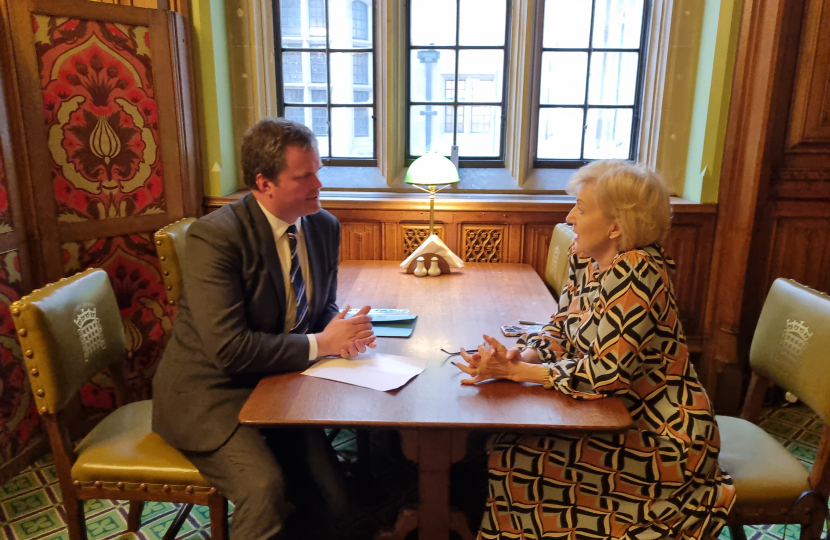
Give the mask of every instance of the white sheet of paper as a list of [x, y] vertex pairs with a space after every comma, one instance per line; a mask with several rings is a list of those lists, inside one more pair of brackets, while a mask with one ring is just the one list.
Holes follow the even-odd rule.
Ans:
[[321, 360], [301, 374], [382, 391], [394, 390], [402, 386], [425, 369], [427, 360], [385, 354], [372, 351], [361, 355], [355, 359], [335, 358]]

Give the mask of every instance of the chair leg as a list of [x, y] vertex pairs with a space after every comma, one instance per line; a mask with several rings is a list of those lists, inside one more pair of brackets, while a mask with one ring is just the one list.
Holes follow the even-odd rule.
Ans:
[[728, 527], [730, 534], [732, 540], [748, 540], [745, 534], [744, 529], [742, 525], [728, 525]]
[[185, 522], [193, 506], [193, 503], [185, 503], [180, 507], [178, 512], [164, 536], [162, 540], [174, 540], [179, 531]]
[[130, 501], [129, 506], [127, 524], [127, 530], [131, 532], [136, 532], [140, 529], [141, 523], [141, 517], [144, 506], [144, 501]]
[[823, 504], [823, 507], [811, 513], [809, 523], [801, 526], [800, 540], [821, 540], [823, 530], [827, 516], [827, 506]]
[[228, 502], [226, 498], [220, 494], [210, 495], [209, 502], [209, 510], [211, 525], [211, 540], [228, 540], [229, 536], [228, 525]]
[[87, 536], [85, 524], [85, 518], [83, 506], [83, 501], [78, 500], [74, 493], [67, 493], [65, 489], [63, 504], [66, 514], [66, 518], [67, 528], [70, 540], [87, 540]]

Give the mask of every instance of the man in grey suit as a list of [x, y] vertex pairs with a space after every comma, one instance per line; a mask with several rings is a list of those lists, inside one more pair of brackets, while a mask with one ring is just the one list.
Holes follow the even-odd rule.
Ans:
[[307, 127], [287, 120], [268, 118], [249, 129], [242, 143], [243, 177], [252, 192], [192, 223], [187, 233], [183, 278], [183, 293], [171, 336], [154, 379], [153, 429], [169, 443], [182, 450], [206, 478], [235, 505], [232, 540], [286, 538], [285, 521], [295, 505], [302, 520], [319, 522], [319, 511], [327, 507], [326, 515], [343, 514], [344, 489], [334, 467], [332, 451], [321, 430], [282, 429], [264, 430], [239, 425], [238, 413], [260, 379], [266, 375], [305, 369], [314, 358], [335, 354], [354, 356], [375, 344], [367, 305], [354, 317], [345, 319], [346, 309], [338, 313], [336, 296], [340, 235], [339, 221], [320, 207], [318, 171], [321, 165], [315, 137]]

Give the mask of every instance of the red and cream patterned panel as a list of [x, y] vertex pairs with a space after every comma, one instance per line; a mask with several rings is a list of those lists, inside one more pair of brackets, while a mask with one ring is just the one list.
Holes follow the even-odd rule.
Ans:
[[[65, 273], [69, 276], [86, 268], [95, 267], [104, 269], [109, 275], [123, 319], [126, 338], [127, 351], [126, 370], [129, 383], [139, 398], [149, 398], [151, 394], [151, 381], [172, 325], [172, 314], [161, 278], [161, 273], [151, 234], [135, 234], [66, 243], [62, 245]], [[111, 410], [114, 406], [111, 382], [104, 376], [100, 376], [81, 390], [85, 405], [96, 410]]]
[[32, 20], [44, 110], [54, 190], [58, 208], [58, 221], [64, 223], [163, 213], [166, 207], [162, 178], [163, 172], [148, 27], [33, 14]]
[[[22, 283], [17, 250], [0, 253], [0, 428], [0, 464], [7, 462], [16, 456], [25, 447], [39, 423], [38, 415], [31, 392], [9, 307], [11, 303], [22, 297]], [[0, 153], [0, 163], [2, 163], [2, 153]]]

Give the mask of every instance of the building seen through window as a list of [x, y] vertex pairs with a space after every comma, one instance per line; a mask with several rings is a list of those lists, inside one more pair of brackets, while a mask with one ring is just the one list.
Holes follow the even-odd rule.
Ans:
[[375, 163], [374, 124], [374, 42], [372, 0], [273, 0], [279, 23], [278, 47], [280, 72], [278, 78], [281, 85], [278, 105], [280, 113], [286, 117], [310, 127], [317, 137], [321, 156], [326, 164], [348, 159], [350, 163], [366, 165]]
[[506, 98], [504, 87], [507, 63], [507, 0], [412, 0], [409, 6], [408, 81], [408, 157], [412, 159], [432, 150], [449, 156], [455, 144], [462, 162], [483, 160], [495, 162], [503, 159], [503, 117]]
[[545, 0], [544, 10], [539, 100], [538, 132], [536, 153], [537, 165], [556, 165], [555, 160], [574, 161], [614, 158], [631, 159], [634, 155], [641, 100], [641, 78], [646, 34], [643, 23], [646, 17], [644, 0]]

